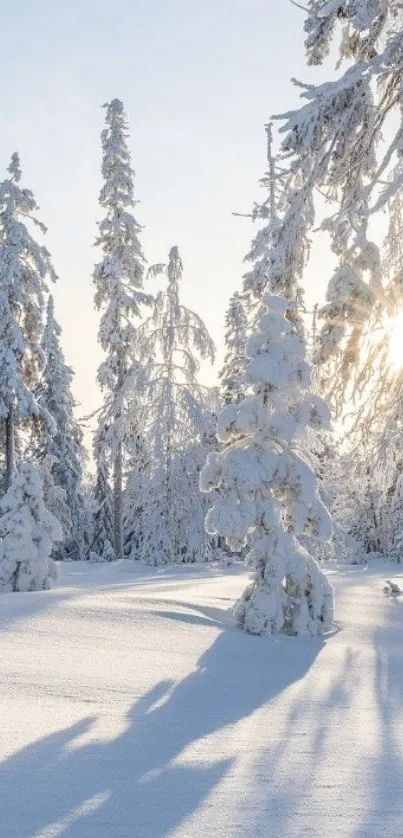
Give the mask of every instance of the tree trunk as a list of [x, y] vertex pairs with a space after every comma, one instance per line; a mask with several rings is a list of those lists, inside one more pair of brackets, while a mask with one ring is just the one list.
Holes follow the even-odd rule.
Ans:
[[122, 443], [120, 442], [117, 447], [116, 455], [114, 460], [113, 475], [114, 527], [114, 549], [117, 558], [123, 558], [123, 504], [122, 449]]
[[6, 421], [6, 490], [10, 486], [15, 469], [15, 432], [14, 409], [13, 403], [10, 406], [8, 415]]

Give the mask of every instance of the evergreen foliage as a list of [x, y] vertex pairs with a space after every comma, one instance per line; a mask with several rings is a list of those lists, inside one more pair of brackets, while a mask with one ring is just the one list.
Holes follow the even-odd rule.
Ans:
[[218, 438], [226, 447], [221, 453], [211, 453], [201, 475], [201, 491], [219, 490], [220, 494], [206, 517], [206, 530], [213, 535], [223, 536], [231, 549], [237, 551], [249, 544], [246, 563], [255, 570], [255, 579], [235, 607], [235, 618], [245, 630], [254, 634], [269, 634], [283, 632], [290, 634], [318, 634], [331, 628], [333, 617], [333, 598], [331, 586], [315, 561], [297, 541], [297, 537], [307, 531], [326, 541], [331, 535], [330, 516], [320, 499], [315, 474], [297, 452], [295, 440], [307, 426], [320, 427], [329, 419], [324, 403], [311, 393], [310, 368], [304, 357], [306, 349], [295, 325], [295, 303], [281, 297], [266, 294], [263, 299], [263, 307], [255, 330], [248, 340], [246, 353], [250, 361], [245, 374], [245, 383], [252, 391], [239, 405], [229, 405], [222, 410], [218, 424]]
[[51, 557], [54, 542], [62, 540], [62, 532], [58, 521], [45, 506], [41, 479], [37, 467], [31, 463], [23, 463], [13, 477], [12, 483], [0, 502], [0, 588], [3, 592], [14, 591], [31, 591], [49, 588], [58, 571]]
[[223, 366], [219, 375], [223, 399], [225, 403], [237, 402], [242, 398], [241, 381], [246, 365], [245, 349], [248, 324], [243, 302], [240, 294], [236, 291], [231, 297], [226, 317], [225, 345], [226, 349]]
[[55, 485], [65, 492], [65, 502], [63, 506], [63, 516], [59, 517], [48, 499], [49, 507], [59, 519], [64, 533], [64, 541], [60, 554], [61, 558], [81, 559], [85, 557], [84, 503], [82, 490], [83, 468], [85, 457], [82, 440], [83, 432], [74, 415], [75, 404], [71, 389], [73, 374], [71, 368], [66, 365], [60, 342], [61, 329], [54, 316], [54, 302], [50, 295], [47, 306], [47, 319], [42, 342], [42, 349], [45, 359], [45, 366], [38, 394], [38, 402], [53, 419], [53, 428], [47, 423], [43, 423], [39, 453], [41, 458], [47, 458], [50, 474]]
[[[132, 497], [133, 509], [125, 512], [134, 534], [141, 521], [141, 531], [133, 536], [133, 553], [141, 546], [139, 557], [151, 564], [179, 561], [192, 561], [205, 558], [207, 546], [203, 525], [204, 514], [198, 489], [198, 474], [207, 452], [202, 437], [208, 431], [209, 417], [207, 408], [209, 392], [198, 383], [199, 359], [214, 361], [213, 343], [201, 318], [180, 303], [179, 289], [183, 268], [177, 246], [170, 249], [168, 265], [164, 268], [168, 282], [166, 291], [158, 294], [152, 315], [139, 330], [138, 339], [141, 356], [147, 366], [144, 399], [145, 406], [141, 423], [144, 455], [147, 459], [147, 483], [134, 481], [135, 493]], [[136, 510], [140, 507], [143, 513], [137, 518]]]
[[92, 561], [111, 561], [117, 558], [113, 546], [114, 540], [113, 501], [110, 480], [110, 468], [106, 453], [108, 449], [104, 442], [108, 432], [108, 428], [99, 430], [94, 444], [94, 456], [96, 467], [96, 480], [94, 490], [93, 517], [93, 533], [90, 556]]
[[33, 224], [43, 233], [47, 229], [36, 218], [35, 213], [38, 208], [31, 191], [20, 187], [21, 174], [19, 156], [14, 153], [8, 170], [9, 176], [0, 185], [0, 417], [5, 423], [6, 469], [6, 485], [10, 484], [15, 465], [16, 424], [40, 414], [45, 420], [49, 418], [35, 397], [44, 363], [44, 357], [41, 344], [44, 322], [44, 310], [48, 279], [53, 282], [56, 278], [47, 249], [35, 241], [29, 228]]
[[102, 250], [102, 258], [95, 268], [93, 276], [95, 288], [95, 306], [102, 311], [99, 333], [100, 344], [106, 356], [98, 371], [98, 379], [105, 399], [99, 422], [99, 428], [108, 427], [108, 434], [102, 434], [102, 440], [106, 447], [103, 457], [111, 456], [113, 464], [113, 546], [117, 557], [123, 557], [123, 451], [127, 430], [127, 405], [129, 390], [136, 389], [139, 370], [133, 355], [135, 347], [135, 319], [140, 317], [142, 306], [151, 300], [143, 291], [144, 266], [145, 262], [139, 238], [141, 228], [132, 212], [135, 206], [134, 191], [134, 175], [127, 143], [128, 129], [122, 101], [115, 99], [106, 105], [106, 126], [101, 135], [103, 152], [102, 171], [104, 181], [99, 200], [105, 215], [99, 226], [99, 234], [95, 244]]

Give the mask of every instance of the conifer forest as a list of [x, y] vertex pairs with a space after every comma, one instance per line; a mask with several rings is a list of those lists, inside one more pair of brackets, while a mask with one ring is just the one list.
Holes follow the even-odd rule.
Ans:
[[[4, 76], [8, 78], [0, 196], [0, 704], [0, 836], [9, 838], [403, 838], [403, 6], [400, 0], [235, 0], [235, 4], [173, 0], [118, 0], [114, 9], [100, 0], [62, 10], [40, 0], [37, 6], [5, 11]], [[89, 103], [88, 93], [98, 76], [105, 82], [107, 101]], [[51, 149], [46, 179], [33, 160], [42, 143]], [[88, 183], [74, 210], [68, 184]], [[49, 86], [34, 90], [37, 66]], [[85, 251], [93, 262], [74, 268]], [[66, 206], [45, 218], [45, 206]]]

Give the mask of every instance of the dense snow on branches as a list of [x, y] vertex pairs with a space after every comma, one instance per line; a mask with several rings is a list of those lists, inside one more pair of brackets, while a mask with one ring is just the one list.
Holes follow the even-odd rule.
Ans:
[[241, 383], [246, 364], [245, 350], [248, 327], [248, 323], [243, 300], [239, 293], [235, 291], [230, 300], [225, 322], [226, 328], [224, 337], [226, 352], [223, 365], [219, 375], [221, 386], [222, 395], [226, 403], [239, 401], [242, 396]]
[[295, 186], [293, 206], [311, 206], [308, 228], [312, 228], [315, 217], [315, 196], [320, 195], [331, 208], [321, 227], [330, 234], [331, 246], [338, 264], [328, 286], [326, 303], [320, 313], [323, 320], [315, 361], [327, 366], [322, 378], [330, 382], [334, 409], [340, 413], [349, 394], [349, 384], [353, 384], [360, 372], [365, 326], [383, 302], [379, 243], [371, 239], [370, 222], [402, 185], [402, 174], [396, 166], [402, 151], [402, 122], [399, 90], [402, 81], [401, 60], [401, 13], [396, 2], [328, 2], [313, 0], [309, 3], [305, 25], [308, 61], [313, 64], [322, 63], [339, 35], [340, 61], [348, 61], [347, 68], [330, 81], [320, 84], [301, 85], [303, 103], [299, 109], [283, 114], [281, 130], [285, 135], [282, 145], [281, 160], [288, 173], [289, 182]]
[[38, 469], [32, 463], [23, 463], [15, 475], [7, 492], [0, 501], [0, 591], [27, 591], [38, 590], [50, 587], [52, 581], [57, 575], [56, 566], [51, 558], [54, 543], [62, 540], [62, 533], [58, 520], [49, 512], [44, 503], [42, 485]]
[[256, 329], [248, 339], [246, 351], [249, 362], [244, 378], [251, 392], [239, 405], [229, 405], [222, 410], [218, 424], [218, 438], [226, 447], [222, 452], [211, 453], [201, 475], [201, 491], [219, 490], [220, 494], [207, 516], [206, 527], [210, 534], [223, 536], [232, 550], [240, 550], [249, 542], [247, 564], [255, 569], [255, 580], [238, 603], [235, 612], [237, 621], [249, 632], [256, 634], [286, 633], [295, 634], [316, 634], [329, 629], [333, 619], [333, 599], [331, 587], [315, 561], [298, 543], [297, 536], [310, 531], [326, 541], [331, 535], [330, 515], [319, 498], [316, 476], [297, 451], [295, 439], [307, 426], [320, 427], [328, 422], [328, 412], [323, 402], [311, 393], [310, 368], [304, 357], [304, 345], [294, 325], [295, 303], [280, 297], [267, 294], [263, 299], [263, 306]]
[[[66, 362], [48, 283], [56, 279], [48, 251], [32, 237], [33, 225], [43, 234], [32, 192], [20, 187], [19, 155], [13, 154], [6, 178], [0, 185], [0, 489], [1, 566], [7, 590], [46, 587], [53, 572], [52, 558], [110, 561], [129, 557], [152, 564], [201, 561], [219, 556], [222, 546], [246, 556], [255, 578], [235, 608], [237, 622], [251, 634], [317, 634], [328, 631], [333, 622], [333, 593], [320, 564], [377, 550], [399, 558], [403, 555], [402, 472], [401, 444], [403, 376], [400, 359], [393, 358], [393, 336], [399, 328], [403, 296], [403, 231], [402, 12], [399, 0], [306, 0], [304, 24], [307, 61], [313, 67], [326, 64], [338, 49], [339, 61], [329, 80], [314, 84], [295, 83], [300, 88], [301, 106], [275, 117], [280, 136], [273, 135], [273, 121], [266, 124], [267, 168], [260, 182], [264, 195], [249, 215], [256, 225], [241, 289], [232, 293], [225, 321], [224, 358], [217, 387], [200, 383], [201, 363], [214, 361], [214, 346], [203, 320], [181, 302], [182, 263], [177, 246], [170, 249], [168, 265], [156, 264], [146, 274], [161, 284], [154, 300], [145, 290], [146, 264], [137, 217], [127, 120], [122, 102], [117, 97], [106, 104], [102, 144], [101, 218], [95, 243], [100, 255], [93, 271], [94, 303], [99, 315], [99, 343], [104, 356], [97, 372], [103, 403], [94, 412], [94, 478], [86, 480], [82, 429], [74, 415], [73, 372]], [[307, 265], [317, 229], [327, 234], [335, 265], [317, 302], [308, 363], [304, 296]], [[331, 412], [345, 420], [334, 436], [322, 434]], [[377, 222], [381, 210], [388, 222], [385, 240]]]
[[99, 234], [95, 244], [102, 249], [103, 259], [94, 269], [95, 304], [102, 312], [99, 336], [101, 346], [107, 355], [106, 362], [99, 368], [99, 379], [102, 386], [114, 395], [122, 374], [122, 353], [125, 361], [135, 338], [135, 328], [131, 317], [140, 317], [142, 305], [150, 300], [143, 292], [143, 282], [145, 261], [139, 238], [141, 228], [131, 211], [135, 206], [134, 191], [134, 172], [131, 166], [130, 155], [127, 145], [127, 125], [122, 103], [115, 98], [106, 108], [106, 127], [101, 134], [103, 151], [102, 172], [104, 183], [100, 193], [99, 202], [106, 215], [99, 225]]
[[399, 3], [395, 0], [309, 0], [307, 5], [308, 13], [305, 24], [305, 29], [307, 33], [306, 44], [309, 63], [314, 64], [320, 64], [328, 54], [338, 25], [343, 25], [343, 34], [340, 52], [343, 57], [351, 57], [371, 60], [377, 55], [376, 49], [382, 35], [388, 31], [388, 25], [399, 10]]
[[91, 561], [111, 561], [117, 558], [113, 547], [114, 541], [113, 503], [110, 476], [110, 457], [108, 457], [108, 448], [104, 441], [108, 429], [100, 428], [97, 433], [94, 442], [94, 458], [96, 470], [96, 476], [93, 494], [93, 530], [91, 542]]
[[4, 420], [8, 415], [10, 404], [14, 403], [19, 417], [39, 413], [39, 406], [33, 394], [33, 390], [43, 365], [43, 356], [40, 345], [43, 327], [44, 300], [47, 289], [45, 279], [54, 280], [55, 276], [46, 248], [37, 244], [28, 229], [26, 222], [30, 220], [43, 231], [45, 227], [32, 215], [38, 208], [31, 192], [20, 187], [21, 172], [18, 154], [14, 154], [8, 170], [11, 176], [0, 184], [0, 306], [2, 315], [0, 325], [0, 414]]
[[[75, 404], [71, 389], [73, 374], [71, 368], [66, 365], [60, 341], [61, 329], [55, 318], [53, 298], [48, 299], [46, 324], [41, 345], [45, 359], [45, 366], [38, 394], [38, 401], [51, 417], [54, 424], [44, 423], [39, 446], [39, 455], [48, 459], [50, 463], [50, 474], [56, 486], [63, 490], [65, 495], [64, 514], [62, 518], [57, 516], [62, 524], [64, 535], [63, 549], [64, 557], [79, 559], [85, 558], [85, 540], [84, 505], [82, 488], [83, 468], [85, 458], [82, 440], [83, 432], [74, 415]], [[51, 503], [48, 501], [49, 508], [53, 511]]]
[[[35, 589], [46, 585], [53, 572], [50, 553], [55, 542], [57, 557], [83, 558], [83, 505], [81, 491], [82, 468], [85, 460], [81, 430], [74, 418], [74, 402], [71, 391], [72, 372], [65, 362], [60, 343], [61, 330], [54, 317], [52, 297], [48, 296], [48, 283], [56, 278], [47, 249], [36, 242], [30, 231], [34, 224], [42, 234], [46, 229], [35, 217], [37, 206], [31, 192], [20, 187], [21, 172], [18, 155], [14, 153], [8, 170], [10, 176], [0, 186], [0, 306], [2, 313], [0, 320], [0, 418], [4, 421], [5, 467], [6, 480], [9, 490], [3, 499], [0, 519], [3, 576], [11, 573], [10, 589]], [[19, 464], [22, 458], [36, 460], [37, 470], [32, 463]]]
[[102, 311], [99, 332], [99, 340], [106, 357], [98, 372], [98, 379], [105, 398], [99, 421], [100, 428], [109, 428], [102, 438], [109, 451], [113, 461], [113, 513], [114, 529], [113, 546], [117, 557], [123, 557], [123, 448], [127, 432], [126, 418], [128, 395], [138, 384], [139, 368], [133, 353], [136, 345], [134, 320], [140, 317], [143, 305], [149, 303], [151, 299], [143, 292], [143, 284], [145, 260], [139, 238], [141, 227], [131, 211], [135, 207], [134, 190], [134, 173], [127, 144], [127, 124], [122, 102], [116, 98], [106, 105], [106, 126], [101, 135], [103, 151], [102, 174], [105, 181], [98, 200], [106, 215], [99, 225], [99, 234], [95, 244], [102, 250], [102, 260], [95, 268], [93, 276], [95, 288], [95, 306]]
[[44, 356], [41, 347], [47, 279], [51, 281], [56, 278], [48, 252], [45, 247], [37, 243], [29, 230], [29, 226], [36, 225], [42, 233], [46, 229], [36, 218], [34, 214], [38, 208], [32, 192], [19, 186], [21, 175], [19, 156], [14, 153], [8, 171], [10, 176], [0, 184], [0, 409], [0, 419], [6, 422], [6, 439], [7, 455], [6, 470], [7, 482], [10, 483], [15, 464], [15, 442], [16, 424], [21, 420], [41, 414], [41, 408], [35, 394], [44, 362]]
[[[164, 267], [168, 287], [157, 295], [152, 315], [138, 331], [138, 348], [145, 367], [144, 407], [139, 424], [141, 429], [140, 466], [138, 474], [132, 476], [128, 498], [132, 506], [126, 504], [126, 519], [132, 535], [130, 548], [133, 554], [152, 564], [174, 561], [192, 561], [205, 558], [207, 548], [203, 524], [204, 512], [198, 489], [198, 474], [206, 455], [205, 440], [209, 431], [209, 391], [198, 382], [200, 360], [214, 361], [214, 346], [202, 319], [180, 302], [179, 289], [183, 268], [178, 248], [174, 247], [170, 249], [168, 266]], [[141, 460], [147, 457], [147, 482], [141, 476]], [[140, 439], [136, 436], [136, 446]]]

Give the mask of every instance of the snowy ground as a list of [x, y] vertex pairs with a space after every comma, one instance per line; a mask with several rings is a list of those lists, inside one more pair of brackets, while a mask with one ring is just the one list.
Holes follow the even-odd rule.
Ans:
[[10, 594], [0, 597], [0, 838], [168, 838], [382, 838], [403, 838], [403, 598], [387, 599], [382, 590], [384, 579], [397, 574], [384, 562], [367, 570], [352, 568], [334, 571], [339, 631], [325, 641], [253, 638], [233, 628], [229, 609], [247, 581], [243, 569], [175, 568], [151, 574], [127, 561], [111, 566], [63, 565], [59, 586], [52, 591], [30, 594]]

